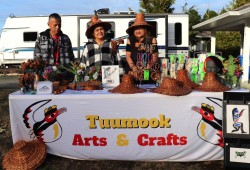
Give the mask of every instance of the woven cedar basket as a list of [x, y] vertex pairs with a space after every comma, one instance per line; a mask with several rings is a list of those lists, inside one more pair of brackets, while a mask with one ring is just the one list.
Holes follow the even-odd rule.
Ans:
[[230, 90], [230, 88], [221, 84], [217, 79], [217, 74], [212, 72], [207, 72], [205, 76], [204, 80], [201, 86], [197, 88], [197, 90], [209, 92], [222, 92]]
[[152, 92], [166, 95], [175, 96], [181, 96], [186, 95], [190, 93], [191, 93], [192, 89], [184, 84], [184, 83], [173, 78], [164, 77], [162, 82], [160, 86], [156, 88], [151, 90]]
[[38, 140], [34, 140], [29, 142], [23, 141], [25, 140], [20, 140], [14, 144], [13, 148], [5, 154], [2, 164], [4, 170], [31, 170], [35, 169], [42, 164], [46, 157], [46, 148], [45, 144]]
[[78, 87], [82, 87], [82, 90], [99, 90], [103, 89], [101, 85], [101, 82], [99, 81], [84, 81], [86, 82], [81, 82], [77, 84]]
[[123, 76], [122, 81], [118, 86], [111, 90], [109, 90], [109, 92], [114, 93], [130, 94], [137, 93], [142, 93], [146, 91], [145, 89], [140, 88], [136, 87], [135, 83], [134, 85], [134, 80], [132, 75], [126, 74], [124, 75]]
[[183, 82], [184, 84], [192, 88], [193, 89], [197, 89], [200, 85], [195, 83], [192, 81], [191, 80], [188, 75], [188, 73], [186, 69], [180, 69], [182, 70], [178, 70], [177, 73], [177, 77], [176, 79]]

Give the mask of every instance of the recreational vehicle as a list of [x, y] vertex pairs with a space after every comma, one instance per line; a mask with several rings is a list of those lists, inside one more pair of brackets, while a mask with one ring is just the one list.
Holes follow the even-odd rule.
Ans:
[[[9, 16], [6, 21], [2, 30], [0, 42], [0, 66], [15, 64], [19, 64], [28, 59], [32, 59], [36, 39], [39, 35], [39, 33], [47, 29], [48, 16], [27, 16], [25, 17]], [[187, 14], [172, 14], [163, 13], [159, 14], [145, 14], [145, 20], [155, 28], [155, 30], [152, 34], [157, 37], [159, 52], [159, 57], [167, 57], [171, 54], [183, 54], [188, 58], [188, 38], [189, 18]], [[61, 15], [62, 19], [62, 31], [70, 37], [74, 52], [76, 58], [80, 58], [83, 49], [86, 42], [88, 41], [85, 33], [92, 15]], [[103, 21], [110, 22], [112, 26], [111, 30], [109, 30], [107, 36], [113, 39], [124, 38], [124, 44], [119, 45], [119, 53], [123, 60], [125, 57], [126, 39], [128, 36], [125, 30], [133, 23], [135, 18], [135, 14], [99, 14], [99, 18]]]

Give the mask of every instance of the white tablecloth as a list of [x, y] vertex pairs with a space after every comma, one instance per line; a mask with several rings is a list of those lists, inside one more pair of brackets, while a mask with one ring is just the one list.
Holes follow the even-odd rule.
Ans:
[[[48, 153], [60, 156], [78, 159], [94, 159], [127, 160], [162, 161], [196, 161], [219, 160], [223, 159], [223, 147], [219, 145], [221, 143], [218, 129], [214, 128], [203, 120], [201, 114], [191, 108], [200, 108], [203, 103], [214, 107], [214, 115], [217, 119], [222, 120], [222, 99], [223, 93], [199, 92], [195, 91], [186, 96], [168, 96], [149, 92], [134, 94], [114, 94], [110, 93], [106, 90], [88, 91], [76, 91], [68, 90], [59, 95], [40, 95], [22, 94], [18, 91], [9, 95], [9, 100], [11, 124], [13, 142], [23, 139], [30, 140], [37, 136], [46, 143]], [[53, 111], [54, 107], [57, 111]]]

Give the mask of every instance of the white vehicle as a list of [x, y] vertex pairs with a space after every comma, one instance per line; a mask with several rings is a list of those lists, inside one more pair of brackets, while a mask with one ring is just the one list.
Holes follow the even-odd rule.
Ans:
[[[6, 21], [1, 33], [0, 46], [0, 66], [14, 64], [19, 64], [28, 59], [33, 59], [33, 53], [36, 39], [39, 35], [39, 33], [47, 29], [48, 16], [29, 16], [23, 17], [9, 16]], [[184, 54], [186, 58], [188, 57], [189, 27], [189, 16], [186, 14], [172, 14], [163, 13], [159, 14], [145, 14], [145, 20], [155, 28], [155, 32], [151, 33], [157, 38], [159, 53], [159, 57], [168, 57], [169, 54]], [[85, 33], [89, 22], [92, 15], [61, 15], [62, 19], [62, 31], [70, 37], [74, 52], [76, 58], [80, 58], [82, 51], [87, 40]], [[124, 44], [119, 45], [119, 52], [123, 59], [125, 58], [126, 39], [128, 36], [125, 30], [133, 23], [135, 18], [135, 14], [99, 14], [99, 18], [103, 21], [110, 22], [112, 26], [111, 30], [109, 30], [107, 36], [113, 39], [124, 38]]]

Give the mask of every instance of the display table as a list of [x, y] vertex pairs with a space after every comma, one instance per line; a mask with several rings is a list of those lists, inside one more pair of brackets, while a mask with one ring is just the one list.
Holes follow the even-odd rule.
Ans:
[[[219, 160], [223, 159], [223, 148], [221, 138], [218, 129], [213, 127], [210, 123], [205, 122], [197, 109], [203, 104], [207, 106], [213, 106], [215, 119], [222, 120], [222, 101], [223, 93], [199, 92], [195, 91], [186, 96], [168, 96], [149, 92], [134, 94], [114, 94], [110, 93], [106, 90], [86, 91], [76, 91], [68, 90], [59, 95], [40, 95], [22, 94], [18, 91], [9, 95], [9, 103], [12, 135], [14, 143], [19, 140], [32, 140], [36, 136], [46, 143], [48, 153], [64, 157], [79, 159], [84, 159], [130, 160], [157, 161], [196, 161]], [[219, 125], [218, 121], [212, 120], [214, 122]]]

